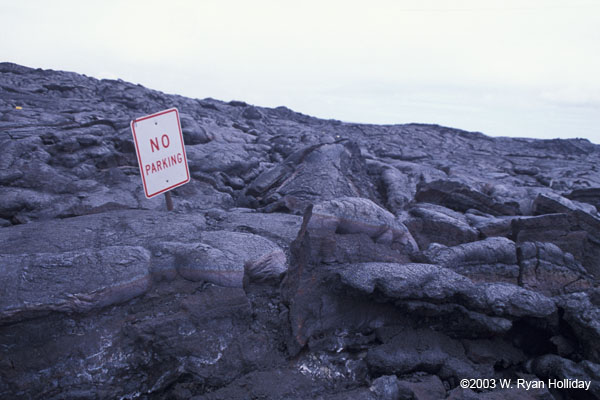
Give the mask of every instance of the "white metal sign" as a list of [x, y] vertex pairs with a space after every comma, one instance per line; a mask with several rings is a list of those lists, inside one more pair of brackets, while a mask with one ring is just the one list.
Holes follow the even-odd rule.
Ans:
[[130, 122], [140, 170], [146, 198], [150, 198], [165, 192], [189, 182], [190, 178], [178, 111], [175, 107], [154, 114], [138, 118]]

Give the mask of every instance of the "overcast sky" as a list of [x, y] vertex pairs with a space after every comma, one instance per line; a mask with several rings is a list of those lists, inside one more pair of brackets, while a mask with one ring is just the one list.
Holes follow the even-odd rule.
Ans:
[[14, 1], [0, 0], [0, 59], [29, 66], [73, 71], [100, 78], [119, 78], [159, 90], [197, 98], [236, 99], [263, 106], [285, 106], [310, 115], [364, 123], [434, 123], [493, 135], [550, 138], [584, 137], [600, 144], [600, 0], [532, 0], [276, 1], [231, 1], [221, 0], [189, 1]]

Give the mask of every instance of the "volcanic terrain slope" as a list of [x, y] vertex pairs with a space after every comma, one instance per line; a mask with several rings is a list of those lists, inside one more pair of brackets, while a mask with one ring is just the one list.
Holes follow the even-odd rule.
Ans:
[[[554, 140], [499, 138], [433, 125], [415, 124], [379, 126], [318, 119], [283, 108], [260, 108], [238, 101], [201, 100], [169, 95], [119, 80], [99, 80], [74, 73], [36, 69], [0, 63], [0, 398], [12, 399], [363, 399], [367, 400], [428, 399], [600, 399], [600, 172], [600, 147], [582, 139]], [[167, 212], [163, 196], [145, 199], [129, 121], [174, 106], [179, 110], [192, 181], [172, 191], [175, 211]], [[572, 384], [591, 382], [588, 390], [547, 387], [553, 379]], [[528, 390], [517, 386], [518, 379], [529, 384], [539, 379], [546, 387]], [[500, 388], [500, 379], [511, 380], [513, 388]], [[463, 379], [470, 379], [470, 388], [460, 387]]]

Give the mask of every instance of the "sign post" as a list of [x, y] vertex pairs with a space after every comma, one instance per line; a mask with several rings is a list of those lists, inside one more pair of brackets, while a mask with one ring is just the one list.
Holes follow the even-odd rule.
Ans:
[[190, 177], [181, 128], [178, 110], [174, 107], [157, 113], [135, 119], [131, 123], [131, 128], [135, 144], [137, 157], [145, 195], [149, 199], [164, 192], [168, 211], [173, 209], [172, 199], [169, 191], [188, 182]]
[[165, 199], [168, 212], [173, 210], [173, 203], [172, 199], [171, 194], [170, 192], [165, 192]]

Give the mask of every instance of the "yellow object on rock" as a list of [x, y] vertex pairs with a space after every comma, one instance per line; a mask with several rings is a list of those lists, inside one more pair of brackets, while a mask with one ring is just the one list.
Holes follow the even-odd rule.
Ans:
[[16, 106], [15, 109], [20, 110], [23, 108], [20, 106]]

